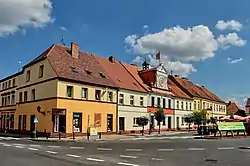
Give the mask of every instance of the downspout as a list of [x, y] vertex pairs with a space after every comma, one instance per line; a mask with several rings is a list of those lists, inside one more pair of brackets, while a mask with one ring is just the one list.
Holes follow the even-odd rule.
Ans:
[[119, 98], [119, 95], [118, 94], [120, 90], [120, 88], [118, 88], [117, 91], [116, 105], [116, 133], [117, 135], [119, 131], [118, 127], [119, 129], [119, 119], [118, 112], [119, 112], [118, 109], [119, 100], [118, 102]]

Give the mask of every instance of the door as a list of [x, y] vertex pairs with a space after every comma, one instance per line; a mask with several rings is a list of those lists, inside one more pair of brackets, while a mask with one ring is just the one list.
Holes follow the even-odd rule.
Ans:
[[55, 115], [54, 118], [54, 132], [59, 132], [59, 115]]
[[113, 115], [111, 114], [107, 114], [107, 131], [113, 131]]
[[170, 121], [172, 121], [170, 116], [169, 118], [168, 116], [168, 129], [171, 129], [172, 128], [171, 124], [172, 122]]
[[179, 123], [180, 125], [180, 118], [178, 116], [176, 119], [177, 127], [178, 130], [180, 127]]
[[123, 117], [119, 117], [119, 131], [125, 131], [125, 118]]
[[34, 124], [35, 115], [31, 115], [30, 118], [30, 131], [35, 131], [35, 122]]

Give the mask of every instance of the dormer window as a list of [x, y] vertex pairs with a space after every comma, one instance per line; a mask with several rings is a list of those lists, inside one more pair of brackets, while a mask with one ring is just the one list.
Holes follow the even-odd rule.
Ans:
[[72, 72], [77, 73], [78, 73], [78, 72], [75, 67], [70, 67]]
[[89, 75], [93, 74], [92, 73], [91, 71], [87, 70], [84, 71]]
[[103, 73], [99, 73], [102, 78], [106, 78], [106, 77]]

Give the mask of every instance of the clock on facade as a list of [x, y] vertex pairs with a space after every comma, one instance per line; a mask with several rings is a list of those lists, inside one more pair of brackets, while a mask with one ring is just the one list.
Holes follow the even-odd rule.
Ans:
[[165, 80], [166, 80], [165, 77], [159, 77], [159, 87], [165, 87], [165, 83], [166, 85]]

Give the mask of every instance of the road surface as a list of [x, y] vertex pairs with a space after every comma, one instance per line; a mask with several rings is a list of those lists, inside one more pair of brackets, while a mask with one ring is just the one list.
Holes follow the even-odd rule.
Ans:
[[250, 139], [197, 140], [192, 139], [180, 140], [149, 140], [127, 141], [120, 142], [118, 141], [90, 142], [78, 142], [64, 143], [60, 142], [56, 143], [46, 142], [35, 142], [19, 139], [21, 140], [7, 140], [0, 137], [0, 156], [1, 166], [8, 166], [12, 165], [25, 166], [48, 166], [84, 166], [90, 165], [97, 166], [108, 165], [141, 166], [181, 166], [185, 165], [200, 166], [233, 166], [237, 165], [244, 166], [248, 166], [250, 162], [250, 149], [242, 149], [239, 147], [250, 147]]

